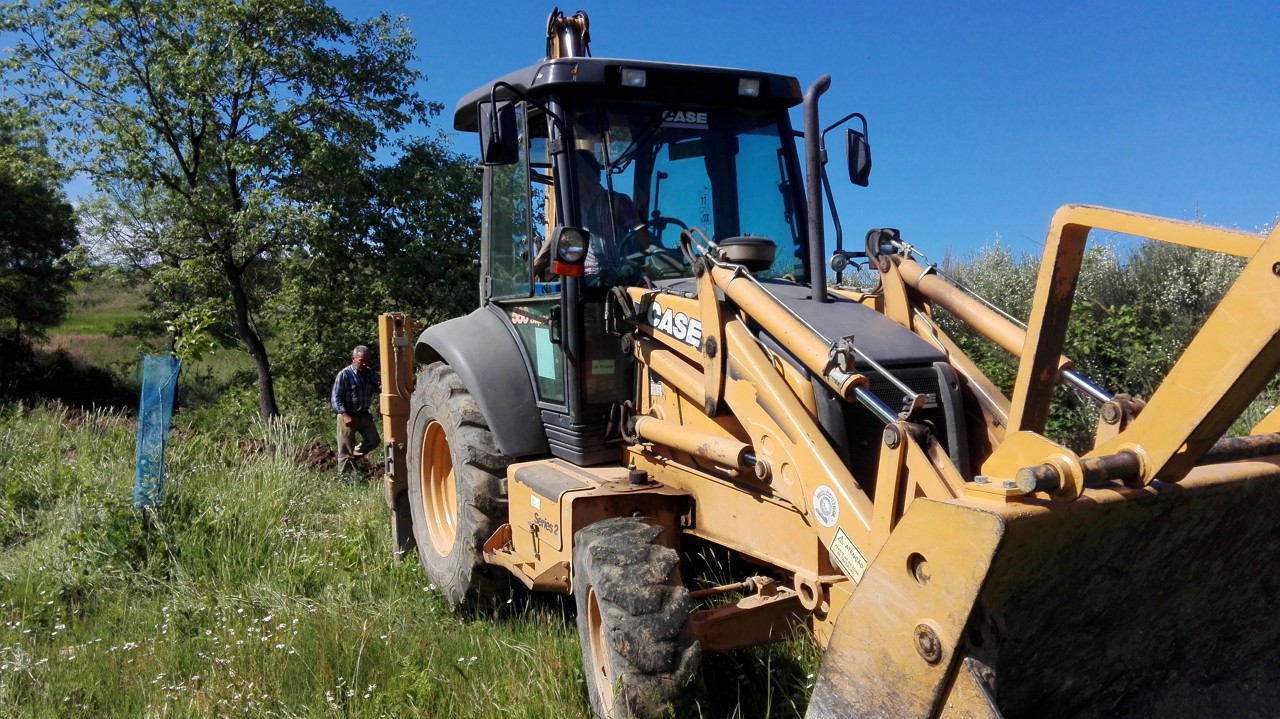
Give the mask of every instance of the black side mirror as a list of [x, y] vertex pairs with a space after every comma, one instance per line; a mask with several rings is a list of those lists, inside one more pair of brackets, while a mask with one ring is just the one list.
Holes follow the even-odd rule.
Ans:
[[850, 183], [864, 187], [868, 186], [870, 169], [872, 164], [869, 144], [865, 134], [849, 128], [846, 135], [846, 146]]
[[509, 101], [495, 102], [484, 101], [478, 104], [480, 140], [481, 141], [480, 164], [488, 166], [513, 164], [519, 160], [519, 150], [517, 134], [515, 104]]

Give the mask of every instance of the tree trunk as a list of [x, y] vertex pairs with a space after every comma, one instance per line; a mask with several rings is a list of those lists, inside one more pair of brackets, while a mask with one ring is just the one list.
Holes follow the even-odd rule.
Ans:
[[243, 286], [242, 272], [230, 261], [223, 260], [224, 277], [229, 285], [233, 302], [233, 325], [237, 336], [254, 362], [258, 377], [259, 401], [260, 416], [270, 423], [280, 417], [275, 395], [273, 377], [265, 345], [250, 321], [250, 305], [248, 295]]

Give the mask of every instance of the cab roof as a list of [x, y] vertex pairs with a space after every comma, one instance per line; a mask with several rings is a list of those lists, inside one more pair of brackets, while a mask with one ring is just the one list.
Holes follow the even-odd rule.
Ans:
[[[634, 100], [638, 99], [706, 104], [728, 104], [746, 107], [767, 107], [788, 108], [799, 104], [803, 98], [798, 80], [791, 76], [728, 68], [618, 59], [584, 57], [548, 59], [513, 72], [473, 90], [460, 100], [454, 114], [454, 129], [472, 132], [478, 131], [478, 103], [489, 100], [494, 83], [506, 83], [525, 95], [537, 99], [556, 93], [561, 94], [580, 93], [599, 97]], [[622, 86], [622, 68], [645, 70], [645, 87]], [[759, 78], [760, 86], [758, 97], [739, 94], [739, 79]], [[508, 88], [499, 86], [495, 94], [497, 99], [511, 99], [518, 95]]]

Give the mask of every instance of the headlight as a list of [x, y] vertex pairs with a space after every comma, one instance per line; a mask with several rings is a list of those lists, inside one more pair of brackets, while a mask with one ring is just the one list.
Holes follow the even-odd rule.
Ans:
[[646, 84], [646, 70], [638, 68], [627, 68], [625, 67], [621, 69], [621, 84], [626, 87], [632, 87], [643, 88]]
[[577, 263], [585, 257], [588, 243], [587, 234], [584, 230], [577, 228], [565, 227], [560, 229], [556, 250], [557, 258], [564, 262]]
[[556, 228], [551, 240], [552, 262], [552, 272], [557, 275], [579, 277], [583, 275], [583, 263], [588, 247], [589, 235], [585, 229], [574, 227], [561, 226]]

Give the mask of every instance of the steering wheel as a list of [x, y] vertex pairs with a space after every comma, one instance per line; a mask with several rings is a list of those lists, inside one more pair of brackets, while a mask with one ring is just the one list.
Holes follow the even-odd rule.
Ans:
[[[624, 250], [624, 260], [651, 279], [663, 279], [680, 277], [686, 275], [686, 265], [683, 255], [676, 249], [669, 248], [661, 244], [657, 234], [667, 227], [673, 225], [685, 230], [689, 229], [683, 221], [673, 217], [658, 216], [650, 219], [641, 226], [634, 229], [626, 235], [620, 245]], [[645, 249], [639, 249], [643, 236], [647, 236]]]
[[687, 230], [687, 225], [678, 218], [659, 216], [650, 219], [625, 233], [617, 244], [617, 265], [604, 271], [601, 281], [605, 284], [629, 284], [641, 277], [652, 279], [662, 279], [680, 277], [687, 274], [685, 261], [680, 251], [663, 246], [653, 231], [661, 232], [667, 226], [674, 225]]
[[[628, 231], [624, 236], [619, 244], [622, 256], [628, 256], [653, 250], [654, 248], [665, 249], [658, 238], [664, 229], [669, 226], [674, 225], [684, 230], [688, 229], [687, 225], [677, 218], [664, 216], [657, 216], [649, 219], [642, 224]], [[641, 236], [648, 236], [644, 250], [639, 248]]]

